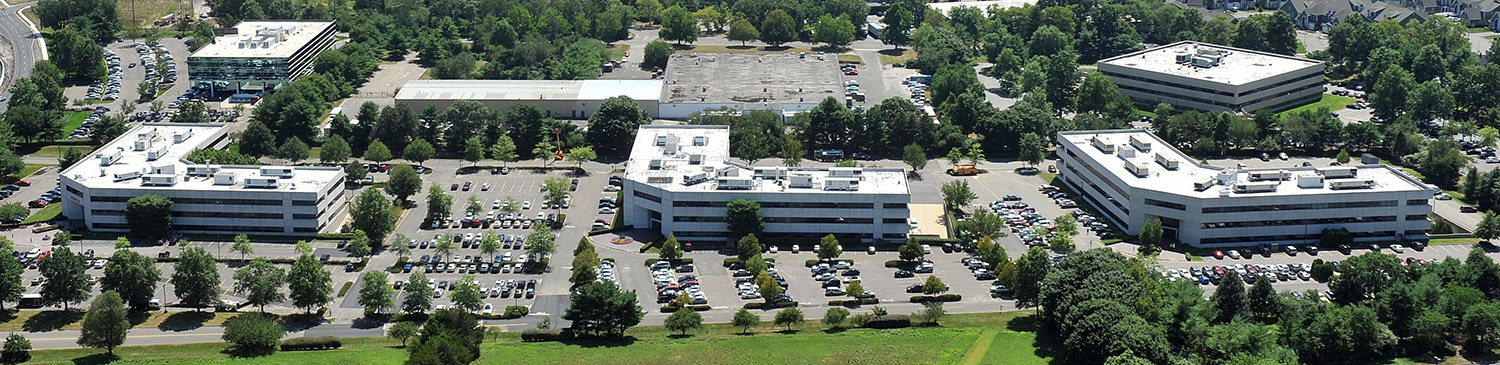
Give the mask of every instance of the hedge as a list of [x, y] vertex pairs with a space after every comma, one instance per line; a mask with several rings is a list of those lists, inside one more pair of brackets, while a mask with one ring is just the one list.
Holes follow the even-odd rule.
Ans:
[[342, 345], [341, 339], [333, 336], [305, 336], [307, 337], [292, 338], [281, 342], [280, 349], [283, 351], [317, 350], [339, 349]]
[[785, 302], [777, 303], [773, 305], [766, 303], [759, 303], [753, 302], [744, 304], [743, 309], [772, 309], [794, 307], [798, 306], [798, 302], [792, 301], [794, 302]]
[[342, 297], [346, 295], [350, 289], [353, 283], [352, 281], [346, 281], [343, 285], [339, 291], [338, 296]]
[[[695, 261], [691, 258], [682, 258], [675, 261], [675, 265], [687, 264], [691, 264]], [[645, 260], [645, 265], [650, 266], [662, 260], [657, 258], [653, 258]]]
[[828, 301], [828, 306], [855, 306], [867, 304], [878, 304], [879, 302], [878, 298], [870, 297], [872, 298], [860, 298], [845, 300], [834, 300]]
[[315, 239], [322, 240], [346, 240], [354, 238], [352, 233], [320, 233], [315, 235]]
[[941, 294], [943, 295], [929, 296], [924, 295], [922, 296], [914, 296], [910, 297], [910, 302], [916, 303], [935, 302], [953, 302], [960, 301], [962, 297], [960, 294]]
[[863, 326], [867, 328], [882, 329], [910, 327], [911, 323], [909, 316], [905, 314], [889, 314], [882, 316], [876, 316]]
[[571, 339], [575, 336], [572, 331], [567, 329], [527, 329], [522, 332], [521, 336], [522, 342], [531, 342], [558, 341]]
[[[823, 261], [815, 259], [805, 260], [805, 267], [812, 267]], [[830, 262], [831, 264], [835, 264], [838, 262], [845, 262], [849, 265], [854, 265], [854, 261], [847, 259], [838, 259]]]
[[932, 262], [928, 260], [910, 261], [896, 260], [890, 260], [883, 263], [885, 268], [897, 268], [909, 266], [913, 266], [921, 262]]
[[[663, 306], [659, 309], [661, 313], [674, 313], [682, 307], [680, 306], [668, 304]], [[690, 305], [685, 307], [691, 310], [700, 312], [703, 311], [707, 311], [711, 309], [711, 306], [705, 305]]]

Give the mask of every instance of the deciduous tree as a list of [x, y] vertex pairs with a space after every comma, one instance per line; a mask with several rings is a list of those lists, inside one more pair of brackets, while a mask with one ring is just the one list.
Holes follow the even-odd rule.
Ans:
[[119, 295], [112, 291], [105, 291], [92, 302], [84, 318], [79, 338], [76, 343], [82, 346], [96, 348], [105, 348], [108, 354], [113, 356], [113, 349], [123, 344], [131, 326], [123, 303]]
[[110, 262], [105, 268], [103, 277], [100, 281], [100, 290], [116, 292], [132, 309], [145, 309], [155, 296], [157, 285], [160, 279], [160, 271], [154, 266], [155, 260], [130, 250], [117, 250], [110, 258]]

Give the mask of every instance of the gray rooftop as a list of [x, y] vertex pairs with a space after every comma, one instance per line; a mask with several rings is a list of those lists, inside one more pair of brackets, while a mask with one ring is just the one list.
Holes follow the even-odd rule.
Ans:
[[407, 82], [396, 95], [396, 100], [603, 100], [611, 97], [623, 95], [636, 100], [660, 100], [663, 81], [659, 80], [413, 80]]
[[909, 192], [904, 170], [899, 168], [831, 168], [764, 166], [749, 166], [729, 160], [729, 126], [673, 125], [648, 125], [639, 127], [624, 178], [674, 192], [757, 192], [871, 194], [905, 194]]
[[[341, 175], [341, 167], [203, 165], [186, 161], [185, 157], [194, 150], [208, 148], [227, 133], [227, 127], [221, 124], [143, 123], [131, 129], [64, 171], [61, 175], [91, 189], [109, 189], [114, 188], [212, 191], [244, 190], [258, 178], [274, 178], [277, 182], [273, 188], [266, 186], [254, 187], [255, 191], [315, 192]], [[290, 169], [290, 175], [280, 169]]]
[[214, 42], [191, 54], [192, 58], [288, 58], [305, 45], [312, 41], [314, 37], [333, 25], [333, 21], [244, 21], [234, 26], [238, 34], [229, 34], [216, 37]]
[[701, 54], [673, 54], [669, 60], [667, 69], [664, 102], [673, 103], [817, 103], [827, 97], [843, 98], [844, 89], [836, 55], [828, 54], [819, 60], [819, 54], [808, 53], [804, 59], [795, 53], [705, 53]]
[[[1314, 60], [1230, 47], [1190, 41], [1185, 41], [1127, 54], [1099, 61], [1100, 66], [1106, 65], [1160, 74], [1176, 76], [1229, 85], [1242, 85], [1274, 76], [1319, 66], [1322, 62]], [[1178, 57], [1184, 54], [1197, 55], [1217, 51], [1222, 54], [1220, 64], [1210, 67], [1199, 67], [1189, 63], [1178, 63]]]

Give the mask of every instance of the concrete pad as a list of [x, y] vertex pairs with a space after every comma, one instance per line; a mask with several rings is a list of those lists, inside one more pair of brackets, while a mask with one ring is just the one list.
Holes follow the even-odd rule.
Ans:
[[944, 224], [944, 212], [942, 204], [909, 204], [912, 218], [918, 221], [918, 228], [911, 233], [912, 235], [935, 236], [941, 238], [949, 238], [947, 230]]

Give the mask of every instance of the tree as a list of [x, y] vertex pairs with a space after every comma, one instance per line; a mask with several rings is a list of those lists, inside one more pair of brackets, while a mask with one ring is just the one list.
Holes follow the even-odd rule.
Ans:
[[1046, 149], [1045, 143], [1040, 137], [1033, 133], [1027, 133], [1020, 139], [1018, 159], [1033, 167], [1039, 164], [1045, 159]]
[[[0, 260], [10, 262], [0, 262], [0, 313], [5, 311], [3, 304], [8, 301], [19, 301], [22, 295], [27, 290], [24, 285], [22, 276], [25, 269], [20, 263], [15, 260]], [[14, 245], [9, 239], [0, 237], [0, 250], [14, 250]]]
[[759, 326], [761, 322], [760, 318], [742, 307], [741, 309], [734, 314], [731, 324], [734, 326], [742, 328], [742, 333], [748, 333], [748, 330], [752, 327]]
[[1497, 328], [1500, 328], [1500, 305], [1492, 303], [1482, 303], [1468, 308], [1462, 318], [1462, 329], [1466, 339], [1465, 344], [1466, 349], [1471, 351], [1488, 349], [1496, 345], [1500, 338], [1496, 333]]
[[231, 247], [231, 252], [237, 252], [242, 254], [242, 260], [245, 260], [246, 256], [254, 253], [254, 248], [247, 235], [242, 233], [235, 236], [233, 245]]
[[417, 139], [406, 147], [403, 154], [403, 159], [421, 164], [435, 156], [436, 152], [433, 146], [425, 140], [421, 139]]
[[828, 234], [821, 238], [817, 254], [818, 259], [826, 261], [835, 259], [842, 254], [842, 249], [839, 242], [835, 236], [831, 234]]
[[784, 292], [784, 288], [768, 274], [763, 272], [756, 276], [756, 283], [759, 288], [759, 292], [767, 303], [769, 303], [776, 298], [781, 296]]
[[[386, 310], [395, 306], [391, 297], [395, 294], [393, 289], [388, 282], [388, 277], [386, 272], [382, 271], [366, 271], [361, 278], [363, 284], [359, 292], [358, 303], [365, 308], [366, 313], [382, 313]], [[457, 291], [455, 291], [455, 301], [457, 298]]]
[[802, 323], [805, 321], [803, 313], [798, 308], [793, 307], [789, 308], [785, 308], [777, 313], [774, 319], [774, 324], [780, 326], [785, 324], [787, 331], [791, 331], [791, 327]]
[[1043, 281], [1052, 269], [1050, 258], [1045, 249], [1038, 247], [1031, 247], [1027, 252], [1017, 259], [1016, 266], [1015, 282], [1009, 285], [1016, 300], [1019, 308], [1035, 307], [1041, 304], [1040, 299], [1040, 289]]
[[226, 321], [222, 339], [227, 342], [233, 344], [239, 352], [252, 354], [274, 352], [279, 344], [279, 339], [285, 335], [286, 329], [269, 316], [257, 314], [248, 314], [234, 317]]
[[796, 138], [787, 135], [782, 144], [783, 147], [777, 156], [783, 159], [783, 164], [789, 167], [795, 167], [799, 166], [802, 159], [806, 152], [803, 148], [801, 142]]
[[643, 64], [649, 65], [665, 67], [668, 62], [671, 55], [675, 53], [675, 49], [668, 43], [660, 40], [656, 40], [648, 43], [644, 51], [644, 57]]
[[304, 309], [309, 314], [313, 308], [322, 306], [331, 300], [332, 289], [331, 274], [310, 254], [303, 254], [293, 263], [288, 273], [288, 282], [289, 296], [295, 307]]
[[26, 206], [19, 203], [7, 203], [3, 205], [0, 205], [0, 221], [9, 222], [9, 223], [20, 222], [30, 215], [30, 211]]
[[738, 255], [741, 261], [745, 261], [754, 256], [760, 255], [762, 248], [757, 237], [753, 234], [748, 234], [742, 237], [741, 237], [736, 246]]
[[406, 201], [407, 198], [419, 192], [421, 188], [422, 178], [410, 165], [402, 164], [397, 166], [390, 172], [390, 179], [386, 187], [386, 192], [394, 196], [401, 201]]
[[471, 313], [479, 312], [483, 305], [482, 297], [477, 285], [473, 284], [475, 277], [472, 275], [466, 275], [460, 280], [456, 282], [450, 295], [453, 303], [453, 308]]
[[486, 256], [491, 256], [500, 250], [502, 247], [500, 238], [492, 231], [486, 231], [482, 236], [481, 241], [478, 247], [480, 254]]
[[1386, 121], [1393, 121], [1408, 105], [1408, 96], [1418, 86], [1412, 74], [1398, 66], [1393, 66], [1378, 74], [1373, 85], [1371, 85], [1369, 97], [1375, 115]]
[[587, 334], [603, 334], [613, 336], [621, 335], [627, 329], [639, 323], [644, 314], [637, 302], [635, 291], [623, 292], [611, 282], [586, 284], [570, 295], [570, 304], [565, 312], [563, 318], [572, 322], [572, 328], [576, 331]]
[[377, 140], [370, 143], [370, 145], [365, 149], [364, 158], [367, 160], [375, 162], [384, 162], [392, 159], [391, 151], [389, 149], [383, 142]]
[[967, 180], [955, 180], [944, 184], [941, 188], [945, 205], [951, 209], [959, 209], [966, 206], [975, 199], [977, 199], [977, 195], [970, 190]]
[[731, 25], [726, 38], [731, 41], [738, 41], [742, 42], [742, 47], [746, 46], [746, 42], [756, 40], [760, 37], [760, 33], [747, 19], [738, 19]]
[[283, 301], [287, 298], [280, 290], [286, 279], [286, 272], [264, 258], [256, 258], [244, 267], [236, 271], [234, 275], [235, 282], [233, 290], [246, 294], [246, 300], [248, 304], [260, 307], [260, 311], [264, 314], [266, 305]]
[[1141, 251], [1146, 252], [1151, 252], [1159, 249], [1162, 242], [1163, 230], [1159, 219], [1153, 218], [1146, 221], [1138, 237], [1141, 242]]
[[660, 246], [659, 256], [661, 260], [672, 262], [681, 258], [683, 254], [682, 246], [675, 237], [675, 234], [669, 234], [669, 236], [665, 242]]
[[429, 317], [420, 334], [410, 346], [409, 364], [469, 364], [477, 360], [480, 355], [479, 345], [483, 340], [484, 332], [473, 315], [466, 312], [455, 310], [440, 310]]
[[507, 135], [501, 134], [496, 140], [495, 144], [491, 146], [490, 150], [491, 158], [499, 160], [505, 163], [517, 161], [518, 157], [516, 151], [517, 147], [513, 140]]
[[199, 307], [208, 306], [218, 301], [220, 292], [219, 286], [220, 280], [214, 258], [201, 247], [190, 247], [182, 251], [178, 262], [174, 266], [174, 271], [172, 278], [174, 293], [184, 305]]
[[1478, 131], [1477, 134], [1480, 138], [1479, 145], [1487, 147], [1495, 147], [1498, 141], [1500, 141], [1500, 130], [1492, 126], [1485, 126]]
[[1226, 273], [1223, 279], [1209, 301], [1214, 302], [1217, 315], [1216, 323], [1228, 323], [1240, 318], [1244, 318], [1248, 313], [1248, 301], [1243, 282], [1237, 273]]
[[466, 140], [464, 150], [464, 160], [472, 163], [476, 163], [482, 159], [486, 150], [479, 136], [475, 136]]
[[433, 246], [435, 257], [449, 257], [457, 250], [451, 239], [439, 239]]
[[85, 158], [85, 153], [77, 149], [66, 149], [58, 159], [60, 170], [65, 170]]
[[764, 227], [764, 223], [761, 217], [761, 209], [760, 204], [756, 201], [744, 198], [737, 198], [727, 204], [727, 210], [726, 219], [732, 237], [742, 237], [761, 233]]
[[[154, 266], [155, 260], [130, 250], [117, 250], [110, 258], [110, 263], [105, 268], [103, 277], [100, 281], [100, 290], [116, 292], [131, 308], [140, 309], [146, 308], [155, 296], [156, 287], [160, 277], [160, 271]], [[9, 289], [1, 285], [0, 288]]]
[[702, 316], [690, 308], [685, 306], [680, 308], [665, 320], [665, 326], [668, 330], [681, 332], [682, 335], [686, 335], [686, 331], [698, 329], [702, 327]]
[[975, 251], [978, 255], [980, 260], [985, 262], [991, 270], [999, 270], [1003, 264], [1009, 261], [1008, 255], [1005, 251], [1003, 246], [995, 242], [989, 235], [981, 236], [980, 241], [976, 244]]
[[597, 111], [589, 119], [587, 131], [585, 135], [588, 144], [594, 146], [598, 153], [605, 156], [618, 156], [626, 152], [626, 145], [619, 141], [633, 141], [638, 127], [651, 121], [650, 115], [634, 100], [626, 96], [616, 96], [604, 100]]
[[339, 135], [333, 135], [323, 144], [319, 154], [319, 159], [322, 163], [329, 164], [341, 164], [348, 160], [352, 154], [350, 145]]
[[70, 304], [80, 303], [88, 299], [92, 287], [91, 278], [85, 271], [85, 265], [83, 257], [72, 252], [68, 247], [64, 246], [54, 250], [52, 254], [41, 260], [38, 269], [45, 280], [40, 291], [43, 304], [49, 306], [61, 304], [67, 309]]
[[929, 276], [924, 282], [922, 286], [922, 291], [924, 294], [931, 295], [939, 294], [947, 291], [948, 287], [941, 279], [936, 276]]
[[886, 25], [885, 31], [880, 35], [882, 43], [894, 46], [898, 51], [901, 46], [908, 44], [910, 40], [910, 36], [909, 32], [914, 25], [912, 12], [908, 10], [901, 4], [891, 5], [886, 12], [883, 21]]
[[899, 258], [903, 261], [916, 261], [921, 260], [924, 254], [920, 244], [913, 238], [909, 238], [906, 243], [898, 247]]
[[9, 364], [17, 364], [26, 362], [30, 360], [31, 356], [29, 352], [32, 348], [30, 341], [20, 334], [12, 333], [6, 338], [3, 349], [4, 350], [0, 350], [0, 363]]
[[126, 339], [128, 330], [131, 326], [123, 303], [119, 295], [112, 291], [105, 291], [91, 303], [90, 307], [85, 315], [79, 338], [76, 342], [81, 346], [95, 348], [105, 348], [110, 356], [113, 356], [113, 349], [121, 345]]
[[914, 143], [903, 147], [903, 161], [912, 168], [912, 173], [916, 173], [926, 167], [927, 158], [923, 149], [920, 145]]
[[154, 239], [166, 238], [171, 230], [172, 217], [171, 212], [173, 202], [165, 196], [154, 194], [145, 194], [130, 199], [126, 204], [124, 214], [132, 235], [145, 238]]
[[943, 305], [943, 302], [937, 301], [931, 301], [923, 304], [925, 308], [914, 314], [914, 317], [918, 319], [923, 323], [930, 325], [938, 325], [941, 318], [945, 316], [946, 312]]
[[592, 147], [587, 146], [571, 148], [565, 155], [568, 160], [576, 162], [580, 170], [582, 163], [596, 159], [597, 155]]
[[388, 337], [402, 341], [402, 347], [406, 347], [407, 340], [417, 335], [419, 327], [416, 323], [409, 321], [403, 321], [392, 326], [388, 329], [387, 334]]
[[1250, 315], [1263, 323], [1267, 322], [1274, 321], [1277, 314], [1281, 312], [1279, 296], [1266, 278], [1262, 276], [1258, 278], [1248, 291], [1247, 304]]
[[392, 205], [379, 191], [372, 189], [365, 189], [356, 199], [350, 210], [350, 215], [352, 219], [351, 228], [364, 231], [372, 241], [384, 241], [386, 237], [394, 228], [395, 216], [391, 209]]
[[674, 5], [662, 12], [662, 26], [660, 32], [661, 38], [679, 43], [691, 43], [697, 40], [700, 30], [697, 18], [681, 6]]
[[357, 161], [352, 161], [344, 166], [344, 171], [346, 175], [346, 183], [356, 183], [364, 179], [368, 172], [364, 166]]
[[407, 295], [401, 305], [402, 312], [408, 314], [424, 313], [431, 309], [433, 289], [427, 286], [428, 280], [423, 273], [414, 271], [409, 277], [408, 282], [412, 284], [407, 289]]
[[826, 312], [822, 322], [827, 325], [833, 328], [842, 328], [850, 313], [847, 309], [840, 307], [833, 307]]
[[273, 131], [261, 121], [257, 120], [252, 120], [247, 126], [245, 131], [240, 134], [240, 147], [239, 152], [245, 155], [256, 157], [271, 155], [277, 153], [277, 147], [275, 144], [275, 135]]
[[294, 164], [309, 157], [310, 149], [307, 144], [296, 138], [290, 138], [278, 148], [275, 157], [285, 160], [292, 164]]
[[866, 291], [862, 285], [861, 280], [852, 280], [848, 285], [846, 289], [847, 293], [852, 296], [858, 296], [863, 295]]
[[314, 250], [310, 244], [303, 240], [298, 240], [294, 245], [294, 251], [299, 255], [308, 254], [312, 254]]
[[1482, 219], [1474, 232], [1475, 237], [1487, 240], [1492, 240], [1496, 238], [1500, 238], [1500, 217], [1490, 211], [1484, 211]]
[[845, 16], [834, 17], [827, 14], [823, 14], [814, 25], [814, 40], [818, 42], [824, 43], [831, 47], [842, 47], [847, 45], [854, 40], [855, 34], [855, 28], [851, 21]]
[[761, 23], [760, 30], [760, 40], [763, 42], [775, 47], [779, 47], [783, 44], [795, 40], [796, 36], [796, 24], [792, 17], [780, 8], [769, 12]]
[[544, 259], [556, 251], [556, 246], [555, 242], [556, 236], [548, 225], [543, 224], [534, 226], [533, 231], [526, 236], [526, 243], [527, 245], [526, 252], [543, 258]]

